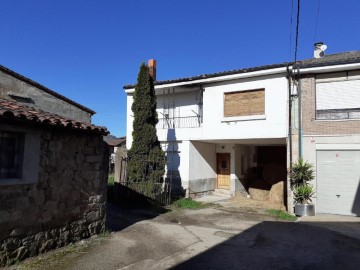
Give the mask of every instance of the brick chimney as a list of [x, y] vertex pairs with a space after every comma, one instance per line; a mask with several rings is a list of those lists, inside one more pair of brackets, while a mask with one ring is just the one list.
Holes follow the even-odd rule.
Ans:
[[150, 75], [153, 79], [153, 81], [156, 81], [156, 60], [154, 59], [149, 59], [148, 62], [149, 73]]

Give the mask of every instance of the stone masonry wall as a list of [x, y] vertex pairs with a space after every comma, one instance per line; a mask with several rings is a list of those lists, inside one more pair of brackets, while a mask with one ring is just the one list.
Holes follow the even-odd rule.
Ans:
[[302, 103], [302, 127], [304, 135], [339, 135], [360, 134], [360, 126], [358, 120], [318, 120], [315, 119], [316, 108], [315, 103], [315, 98], [316, 94], [315, 91], [316, 87], [315, 82], [315, 78], [312, 74], [301, 79]]
[[7, 99], [11, 99], [10, 98], [9, 94], [13, 93], [21, 96], [25, 96], [29, 98], [29, 102], [24, 103], [28, 106], [32, 106], [42, 110], [48, 112], [54, 113], [66, 118], [82, 122], [91, 123], [91, 114], [63, 100], [58, 98], [35, 87], [20, 80], [0, 71], [0, 97]]
[[105, 228], [106, 186], [108, 163], [108, 154], [101, 135], [77, 132], [52, 131], [48, 130], [42, 133], [41, 142], [40, 168], [38, 182], [34, 184], [0, 186], [0, 266], [54, 249], [93, 235], [104, 232]]

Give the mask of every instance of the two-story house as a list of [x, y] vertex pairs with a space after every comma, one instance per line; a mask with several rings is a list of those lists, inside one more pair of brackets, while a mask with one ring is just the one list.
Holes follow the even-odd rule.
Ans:
[[[360, 88], [359, 71], [360, 51], [328, 55], [318, 49], [320, 44], [315, 44], [314, 58], [294, 63], [287, 63], [256, 67], [164, 81], [155, 81], [155, 90], [157, 95], [159, 122], [157, 126], [157, 134], [167, 154], [167, 176], [171, 177], [173, 186], [184, 189], [189, 197], [219, 189], [228, 189], [233, 195], [237, 190], [245, 194], [254, 189], [270, 190], [272, 186], [280, 182], [284, 183], [282, 195], [289, 211], [292, 209], [292, 195], [286, 173], [292, 163], [301, 157], [314, 164], [317, 212], [359, 215], [360, 199], [359, 183], [360, 175], [360, 125], [359, 120]], [[127, 94], [127, 148], [131, 148], [132, 118], [131, 107], [135, 85], [128, 85], [124, 87]], [[154, 65], [152, 60], [149, 65], [151, 74], [156, 74]]]
[[[159, 120], [157, 127], [157, 134], [167, 154], [167, 176], [172, 179], [172, 185], [174, 189], [185, 191], [190, 197], [220, 189], [226, 189], [233, 194], [237, 191], [245, 193], [252, 186], [258, 188], [270, 190], [273, 184], [286, 181], [286, 155], [288, 131], [288, 94], [287, 63], [222, 72], [172, 80], [155, 82], [155, 89], [157, 97], [157, 109]], [[127, 148], [131, 148], [132, 140], [132, 124], [133, 120], [131, 108], [135, 85], [124, 86], [127, 96]]]
[[300, 76], [297, 94], [300, 98], [295, 102], [301, 109], [297, 111], [293, 119], [301, 119], [300, 125], [296, 124], [296, 129], [293, 135], [293, 140], [297, 146], [294, 150], [293, 160], [302, 157], [313, 164], [315, 169], [315, 178], [314, 183], [316, 190], [314, 202], [318, 213], [325, 213], [360, 216], [360, 51], [352, 51], [301, 61], [293, 66], [295, 70], [299, 69]]

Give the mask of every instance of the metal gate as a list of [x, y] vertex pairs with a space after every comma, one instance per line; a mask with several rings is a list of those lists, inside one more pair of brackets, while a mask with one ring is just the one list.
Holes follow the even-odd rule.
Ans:
[[172, 178], [164, 177], [157, 182], [150, 182], [146, 181], [132, 182], [128, 181], [127, 169], [127, 165], [128, 159], [126, 158], [122, 158], [121, 163], [120, 177], [119, 181], [120, 187], [122, 186], [130, 189], [150, 199], [158, 205], [169, 205], [171, 202], [171, 186]]

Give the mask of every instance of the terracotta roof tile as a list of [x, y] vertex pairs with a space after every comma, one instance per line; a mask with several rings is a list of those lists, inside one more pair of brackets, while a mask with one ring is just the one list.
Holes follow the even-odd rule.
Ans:
[[107, 135], [109, 136], [104, 137], [104, 141], [110, 146], [120, 146], [126, 142], [126, 137], [123, 137], [117, 138], [111, 135]]
[[55, 114], [42, 111], [25, 105], [21, 103], [8, 100], [0, 98], [0, 118], [14, 119], [22, 121], [33, 122], [46, 125], [72, 129], [81, 130], [107, 135], [109, 133], [105, 127], [98, 126], [65, 118]]

